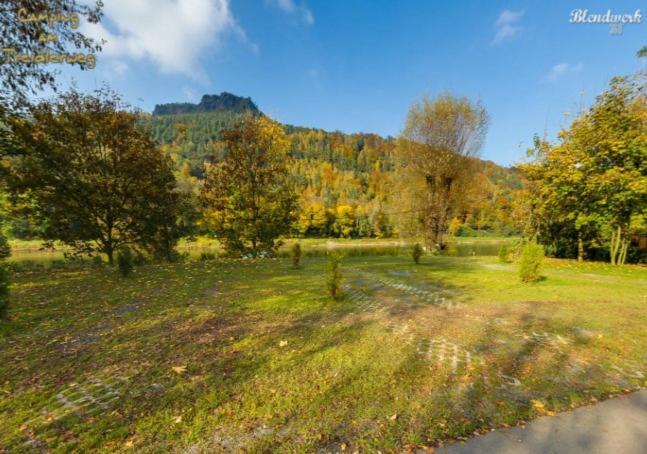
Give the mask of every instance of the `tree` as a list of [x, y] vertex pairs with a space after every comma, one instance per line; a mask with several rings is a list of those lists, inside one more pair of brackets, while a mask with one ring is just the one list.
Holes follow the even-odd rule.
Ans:
[[[647, 100], [644, 81], [639, 76], [634, 78], [613, 78], [608, 90], [598, 97], [594, 105], [572, 123], [569, 129], [559, 132], [559, 144], [553, 145], [539, 141], [532, 152], [536, 160], [524, 167], [532, 186], [531, 200], [540, 242], [551, 245], [570, 244], [570, 250], [576, 250], [580, 259], [587, 248], [597, 242], [608, 243], [611, 264], [623, 264], [627, 257], [631, 235], [641, 229], [647, 213]], [[567, 251], [564, 256], [575, 254]]]
[[[101, 19], [103, 2], [98, 1], [91, 7], [88, 2], [72, 0], [13, 0], [0, 2], [0, 50], [3, 54], [0, 66], [0, 105], [9, 108], [25, 105], [28, 95], [46, 87], [56, 88], [55, 82], [56, 70], [52, 69], [54, 65], [24, 62], [14, 57], [22, 53], [30, 58], [47, 54], [70, 54], [79, 56], [79, 52], [88, 52], [84, 58], [75, 58], [69, 63], [83, 69], [93, 68], [96, 61], [92, 53], [101, 50], [100, 43], [78, 31], [79, 21], [83, 18], [92, 23], [97, 23]], [[59, 20], [47, 20], [54, 17]]]
[[[552, 253], [559, 257], [572, 257], [576, 255], [579, 261], [584, 259], [584, 244], [590, 242], [599, 228], [597, 224], [600, 220], [595, 214], [593, 201], [585, 189], [587, 182], [586, 168], [581, 165], [585, 158], [582, 147], [573, 146], [572, 142], [566, 141], [560, 146], [553, 147], [547, 142], [535, 136], [534, 147], [529, 153], [535, 156], [536, 161], [523, 167], [530, 181], [529, 187], [534, 197], [532, 204], [536, 223], [532, 236], [539, 235], [541, 241], [551, 246]], [[562, 132], [559, 137], [565, 138], [568, 133]]]
[[344, 238], [349, 238], [353, 235], [355, 226], [355, 216], [353, 207], [346, 205], [340, 205], [336, 207], [335, 214], [335, 220], [332, 228], [335, 235]]
[[289, 175], [289, 140], [279, 124], [267, 118], [248, 115], [243, 120], [222, 133], [226, 154], [221, 162], [208, 166], [202, 197], [205, 209], [205, 223], [223, 243], [228, 253], [236, 255], [247, 254], [254, 256], [274, 253], [278, 245], [276, 241], [279, 236], [288, 232], [295, 217], [296, 198]]
[[443, 247], [448, 219], [455, 209], [462, 189], [469, 185], [471, 178], [475, 172], [475, 158], [483, 142], [487, 128], [487, 115], [485, 110], [479, 103], [473, 103], [466, 98], [456, 98], [449, 95], [442, 95], [434, 100], [425, 98], [411, 107], [396, 150], [396, 157], [399, 174], [399, 184], [408, 203], [409, 212], [415, 216], [430, 247]]
[[44, 101], [30, 107], [28, 117], [10, 116], [7, 123], [15, 139], [15, 157], [7, 161], [9, 188], [15, 196], [27, 197], [34, 201], [29, 212], [42, 226], [42, 236], [49, 241], [58, 240], [72, 247], [76, 253], [106, 253], [111, 264], [118, 247], [127, 246], [169, 258], [176, 241], [175, 227], [178, 200], [171, 160], [163, 154], [146, 129], [139, 126], [137, 115], [128, 111], [117, 95], [106, 88], [87, 95], [72, 90], [51, 101]]

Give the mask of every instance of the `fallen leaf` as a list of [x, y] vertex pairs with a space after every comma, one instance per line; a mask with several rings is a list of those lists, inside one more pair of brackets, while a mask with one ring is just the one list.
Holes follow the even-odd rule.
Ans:
[[174, 420], [174, 424], [175, 422], [176, 424], [181, 422], [182, 420], [182, 416], [181, 415], [177, 416]]
[[172, 367], [172, 369], [175, 373], [180, 374], [186, 372], [187, 368], [187, 366], [176, 366]]
[[394, 414], [388, 417], [389, 420], [393, 421], [397, 419], [398, 415], [397, 412], [396, 414]]
[[288, 342], [285, 340], [281, 340], [283, 341], [280, 341], [279, 345], [280, 347], [284, 347], [288, 345]]
[[534, 400], [531, 401], [533, 407], [537, 410], [539, 411], [543, 411], [545, 410], [545, 406], [544, 405], [541, 401], [532, 399]]

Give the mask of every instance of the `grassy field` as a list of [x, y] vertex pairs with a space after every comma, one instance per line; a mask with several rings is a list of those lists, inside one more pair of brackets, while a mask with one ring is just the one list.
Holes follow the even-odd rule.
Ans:
[[192, 262], [139, 267], [132, 278], [122, 279], [110, 267], [75, 267], [17, 272], [14, 279], [11, 319], [0, 336], [0, 448], [10, 451], [195, 452], [244, 451], [323, 452], [330, 451], [391, 452], [415, 446], [432, 446], [591, 402], [647, 385], [647, 268], [549, 260], [542, 281], [521, 285], [515, 265], [500, 264], [494, 257], [425, 257], [419, 266], [404, 256], [356, 257], [344, 258], [344, 300], [335, 303], [325, 295], [325, 257], [309, 257], [295, 270], [288, 259]]

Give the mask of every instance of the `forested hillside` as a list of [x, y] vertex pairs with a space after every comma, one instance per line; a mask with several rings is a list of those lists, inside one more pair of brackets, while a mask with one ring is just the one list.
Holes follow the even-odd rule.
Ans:
[[[291, 154], [294, 159], [293, 174], [300, 194], [298, 220], [294, 227], [296, 233], [309, 236], [364, 237], [391, 237], [397, 229], [398, 207], [391, 194], [391, 179], [394, 167], [393, 156], [396, 140], [368, 133], [349, 134], [285, 125], [285, 130], [291, 140]], [[205, 95], [200, 104], [169, 104], [156, 106], [152, 116], [147, 117], [154, 138], [158, 140], [173, 154], [179, 168], [178, 177], [185, 186], [199, 185], [204, 176], [204, 163], [220, 161], [225, 153], [221, 140], [220, 133], [246, 113], [262, 115], [250, 99], [224, 93], [219, 96]], [[513, 193], [521, 188], [520, 178], [514, 169], [504, 168], [487, 161], [481, 161], [474, 182], [473, 197], [452, 222], [453, 233], [460, 235], [495, 234], [511, 234], [517, 232], [513, 218]]]

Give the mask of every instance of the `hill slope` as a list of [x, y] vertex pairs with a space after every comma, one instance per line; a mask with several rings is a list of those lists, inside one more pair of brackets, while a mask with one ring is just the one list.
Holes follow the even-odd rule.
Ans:
[[[285, 130], [291, 139], [291, 153], [294, 159], [293, 173], [300, 190], [300, 218], [298, 228], [303, 234], [344, 236], [388, 236], [393, 233], [396, 215], [390, 214], [389, 183], [392, 176], [395, 140], [368, 133], [349, 134], [285, 125]], [[220, 141], [221, 132], [247, 112], [263, 115], [250, 99], [224, 93], [219, 95], [205, 95], [201, 104], [168, 104], [156, 106], [155, 112], [149, 119], [153, 136], [163, 144], [173, 148], [179, 165], [185, 168], [185, 173], [189, 173], [199, 178], [203, 177], [204, 163], [221, 159], [225, 151]], [[513, 194], [521, 187], [517, 171], [481, 160], [481, 169], [475, 180], [480, 196], [470, 209], [462, 215], [464, 232], [470, 233], [474, 230], [495, 232], [499, 234], [514, 232], [514, 227], [511, 218]]]

